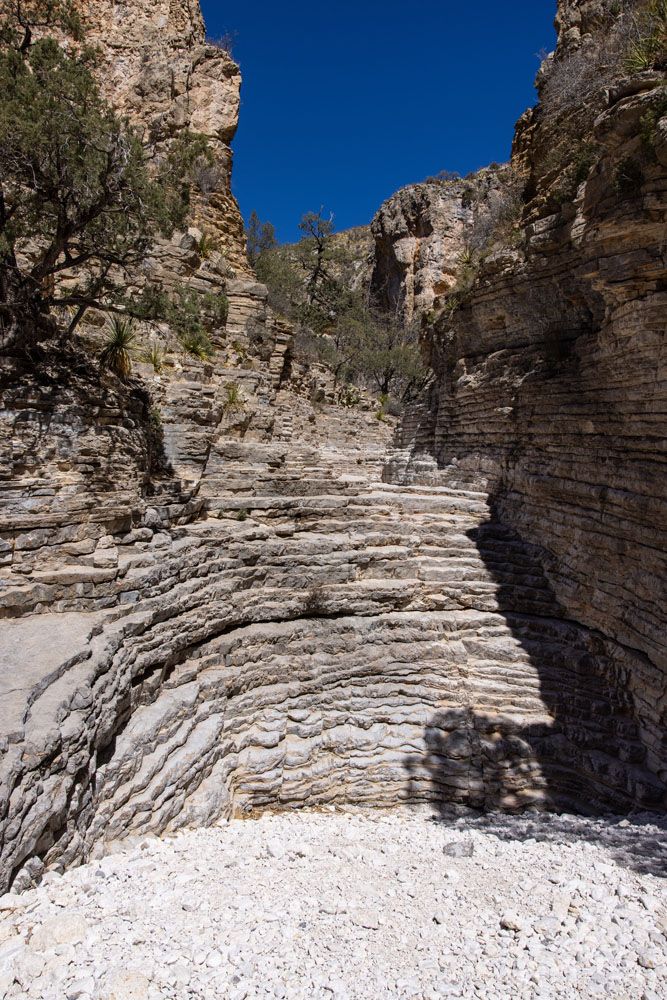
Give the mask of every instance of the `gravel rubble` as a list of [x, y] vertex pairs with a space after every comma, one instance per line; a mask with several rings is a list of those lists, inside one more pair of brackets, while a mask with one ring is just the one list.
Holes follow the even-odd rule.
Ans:
[[654, 816], [588, 818], [525, 813], [520, 817], [449, 810], [436, 817], [428, 810], [367, 811], [329, 810], [266, 814], [257, 821], [241, 820], [167, 837], [122, 842], [117, 852], [61, 875], [51, 872], [36, 889], [0, 897], [0, 998], [34, 1000], [245, 1000], [249, 998], [316, 1000], [479, 998], [484, 1000], [602, 998], [606, 1000], [663, 1000], [667, 994], [667, 823]]

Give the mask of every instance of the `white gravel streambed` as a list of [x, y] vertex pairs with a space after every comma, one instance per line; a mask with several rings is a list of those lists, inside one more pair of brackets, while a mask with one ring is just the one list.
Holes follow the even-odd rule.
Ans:
[[125, 850], [62, 875], [49, 875], [39, 887], [23, 894], [0, 897], [0, 997], [51, 1000], [243, 1000], [247, 998], [283, 998], [309, 1000], [449, 997], [636, 1000], [667, 998], [667, 830], [655, 817], [595, 820], [571, 817], [452, 814], [436, 818], [428, 811], [326, 811], [282, 813], [125, 845]]

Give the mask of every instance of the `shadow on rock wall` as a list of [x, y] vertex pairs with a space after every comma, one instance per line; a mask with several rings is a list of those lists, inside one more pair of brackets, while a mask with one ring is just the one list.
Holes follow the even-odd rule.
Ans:
[[[603, 635], [566, 618], [544, 572], [548, 554], [525, 541], [495, 518], [469, 532], [495, 585], [498, 612], [520, 648], [524, 676], [515, 662], [504, 663], [492, 645], [486, 655], [499, 661], [492, 680], [467, 668], [468, 705], [435, 711], [424, 732], [425, 759], [406, 758], [408, 800], [436, 802], [441, 818], [450, 821], [452, 803], [477, 809], [519, 811], [531, 806], [593, 815], [608, 812], [627, 813], [635, 809], [664, 810], [666, 788], [645, 765], [646, 749], [642, 743], [638, 710], [629, 692], [627, 674], [632, 668], [628, 651]], [[642, 854], [642, 836], [637, 837], [638, 854]], [[568, 835], [577, 836], [576, 823]], [[558, 837], [560, 826], [550, 827]]]

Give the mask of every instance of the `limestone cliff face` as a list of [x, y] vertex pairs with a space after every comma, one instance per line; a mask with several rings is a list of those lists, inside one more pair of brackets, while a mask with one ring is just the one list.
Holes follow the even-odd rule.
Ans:
[[453, 288], [459, 259], [463, 248], [465, 223], [471, 219], [471, 212], [462, 205], [462, 183], [433, 181], [404, 188], [382, 205], [372, 222], [375, 245], [371, 286], [376, 297], [392, 311], [398, 310], [407, 322], [432, 309], [437, 298]]
[[193, 0], [160, 0], [153, 4], [133, 0], [120, 4], [106, 0], [99, 2], [80, 0], [77, 4], [82, 16], [86, 39], [100, 49], [103, 55], [99, 76], [105, 95], [141, 129], [145, 142], [156, 154], [184, 128], [207, 135], [216, 161], [207, 171], [196, 200], [196, 220], [235, 270], [248, 274], [243, 225], [237, 204], [231, 193], [232, 154], [230, 148], [238, 123], [241, 78], [238, 66], [225, 50], [207, 41], [199, 4]]
[[[667, 541], [665, 534], [665, 325], [667, 290], [664, 250], [666, 173], [664, 76], [651, 70], [626, 79], [622, 61], [603, 87], [593, 84], [575, 99], [552, 91], [580, 66], [579, 53], [584, 45], [589, 66], [597, 44], [609, 43], [609, 5], [564, 2], [559, 6], [560, 47], [541, 77], [542, 103], [519, 122], [514, 154], [527, 179], [521, 243], [496, 251], [485, 259], [471, 293], [451, 317], [444, 312], [429, 337], [437, 381], [430, 406], [404, 422], [402, 443], [411, 456], [406, 469], [397, 453], [392, 469], [406, 481], [484, 488], [496, 517], [537, 549], [561, 618], [588, 628], [603, 656], [603, 663], [581, 662], [581, 674], [547, 697], [567, 733], [587, 724], [577, 704], [584, 675], [600, 677], [604, 692], [599, 711], [623, 704], [622, 718], [606, 746], [617, 746], [618, 765], [596, 761], [597, 746], [580, 741], [577, 767], [598, 773], [603, 784], [620, 778], [624, 765], [623, 739], [631, 729], [641, 742], [637, 758], [653, 773], [656, 789], [667, 780], [667, 684], [663, 618]], [[590, 122], [590, 132], [581, 133], [581, 122]]]
[[[168, 329], [157, 331], [158, 343], [177, 346], [166, 358], [162, 375], [135, 361], [137, 379], [128, 391], [112, 376], [100, 375], [91, 359], [97, 353], [95, 316], [66, 352], [45, 346], [27, 363], [0, 357], [1, 422], [2, 428], [0, 527], [3, 535], [3, 561], [9, 593], [24, 594], [27, 575], [40, 584], [24, 608], [49, 604], [50, 584], [42, 591], [40, 573], [71, 572], [70, 561], [83, 560], [89, 577], [109, 572], [109, 554], [94, 556], [99, 539], [141, 521], [151, 495], [180, 504], [192, 501], [221, 417], [225, 387], [233, 376], [220, 373], [241, 357], [261, 368], [279, 342], [278, 358], [284, 354], [289, 336], [267, 313], [265, 291], [248, 268], [242, 219], [231, 190], [231, 143], [238, 123], [240, 71], [227, 51], [207, 43], [198, 3], [80, 2], [76, 5], [82, 16], [85, 40], [100, 50], [99, 80], [107, 99], [138, 128], [150, 157], [159, 157], [185, 128], [206, 134], [215, 159], [193, 188], [193, 217], [188, 231], [177, 231], [170, 240], [157, 240], [142, 268], [128, 278], [128, 296], [140, 288], [147, 274], [166, 290], [176, 286], [214, 295], [225, 293], [229, 301], [229, 320], [215, 338], [216, 364], [205, 364], [183, 353]], [[141, 346], [145, 348], [156, 333], [146, 329]], [[273, 386], [274, 373], [266, 373], [267, 386]]]
[[369, 286], [374, 299], [384, 308], [400, 316], [408, 324], [431, 318], [455, 287], [461, 267], [462, 256], [477, 230], [494, 211], [509, 176], [508, 168], [495, 167], [482, 170], [467, 178], [436, 178], [402, 189], [384, 203], [374, 217], [370, 228], [374, 241], [369, 272]]
[[[172, 242], [168, 266], [202, 289], [224, 282], [233, 307], [211, 363], [175, 358], [159, 373], [142, 364], [128, 390], [77, 359], [42, 357], [27, 374], [3, 368], [0, 635], [0, 888], [25, 886], [45, 871], [97, 854], [118, 838], [260, 810], [335, 802], [451, 801], [478, 807], [596, 809], [664, 808], [666, 791], [664, 617], [664, 461], [665, 171], [654, 73], [612, 86], [595, 121], [596, 158], [574, 190], [557, 201], [553, 166], [544, 161], [543, 142], [557, 119], [544, 105], [521, 120], [515, 153], [527, 190], [518, 239], [477, 259], [478, 272], [452, 312], [446, 300], [468, 225], [494, 211], [500, 187], [491, 179], [477, 201], [421, 185], [383, 208], [374, 231], [388, 253], [375, 261], [380, 285], [406, 315], [423, 313], [434, 370], [432, 393], [395, 428], [368, 408], [334, 406], [326, 369], [306, 370], [291, 354], [291, 331], [263, 307], [264, 290], [247, 279], [225, 279], [197, 250], [192, 232]], [[171, 114], [163, 77], [171, 79], [170, 44], [191, 67], [187, 107], [202, 45], [198, 10], [172, 5], [165, 24], [136, 2], [136, 29], [159, 34], [146, 50], [146, 63], [157, 67], [146, 104], [158, 124]], [[655, 105], [655, 145], [632, 189], [617, 168], [639, 153], [641, 117]], [[128, 81], [142, 75], [131, 44], [128, 48]], [[561, 3], [561, 18], [583, 12], [586, 4]], [[558, 110], [559, 129], [571, 112]]]

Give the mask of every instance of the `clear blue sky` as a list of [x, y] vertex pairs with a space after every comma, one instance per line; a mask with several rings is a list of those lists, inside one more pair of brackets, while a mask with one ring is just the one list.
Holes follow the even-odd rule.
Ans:
[[240, 126], [235, 142], [233, 187], [246, 220], [254, 208], [263, 220], [273, 221], [281, 240], [295, 240], [300, 215], [323, 206], [334, 213], [338, 230], [369, 222], [381, 202], [400, 187], [446, 169], [464, 173], [508, 157], [515, 120], [535, 101], [533, 82], [539, 63], [537, 52], [554, 47], [555, 0], [411, 0], [315, 0], [278, 3], [272, 0], [201, 0], [209, 36], [234, 35], [233, 53], [242, 68], [243, 80]]

